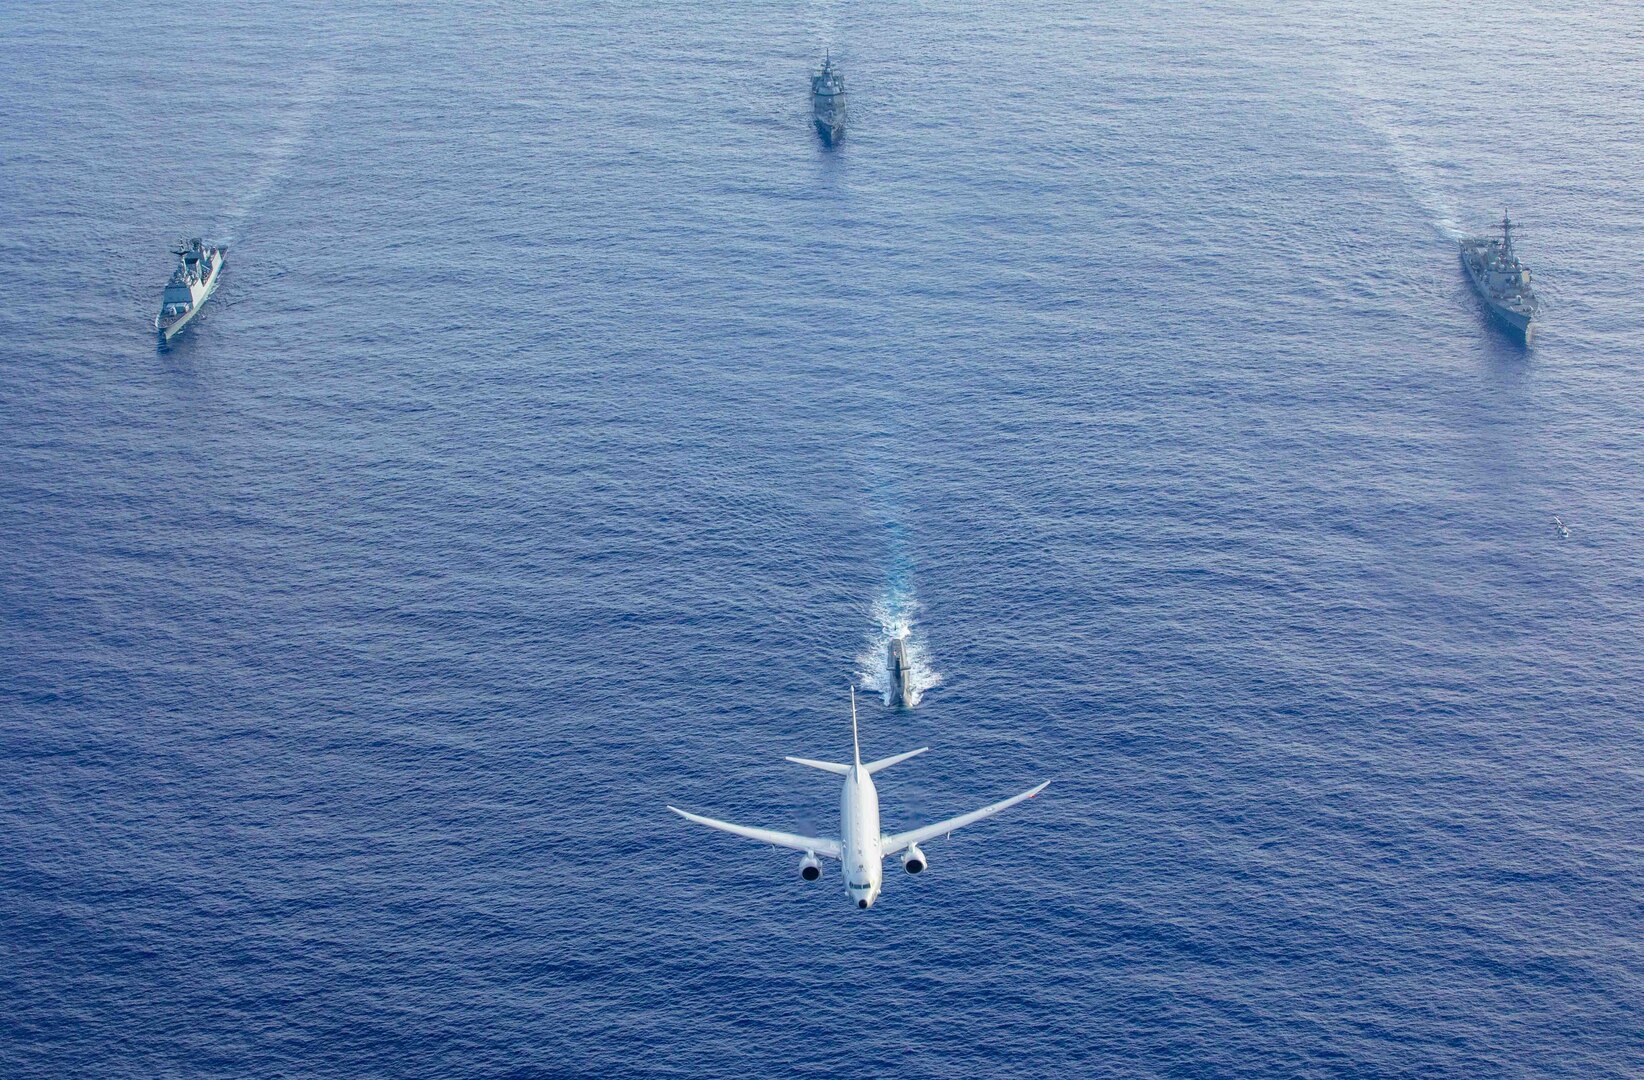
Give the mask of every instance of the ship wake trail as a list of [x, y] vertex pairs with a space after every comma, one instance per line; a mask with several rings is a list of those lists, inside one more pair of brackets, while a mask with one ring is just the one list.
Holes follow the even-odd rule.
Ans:
[[1399, 183], [1425, 214], [1435, 229], [1448, 239], [1458, 240], [1464, 235], [1453, 203], [1439, 191], [1442, 183], [1434, 166], [1412, 147], [1412, 139], [1400, 126], [1392, 108], [1378, 101], [1362, 81], [1347, 78], [1342, 87], [1349, 112], [1355, 121], [1382, 143], [1393, 171]]
[[918, 705], [926, 691], [940, 684], [943, 676], [933, 668], [927, 644], [922, 634], [916, 627], [917, 601], [911, 590], [898, 587], [889, 590], [875, 600], [870, 612], [874, 625], [868, 634], [864, 650], [857, 658], [859, 685], [865, 690], [876, 692], [887, 707], [893, 703], [894, 686], [889, 657], [892, 641], [903, 640], [911, 677], [907, 707]]
[[264, 201], [287, 172], [291, 163], [308, 141], [317, 118], [335, 96], [340, 76], [335, 68], [327, 66], [311, 70], [288, 94], [282, 95], [275, 113], [278, 118], [262, 147], [259, 157], [249, 170], [244, 183], [226, 207], [212, 234], [213, 238], [225, 246], [232, 245], [252, 212]]

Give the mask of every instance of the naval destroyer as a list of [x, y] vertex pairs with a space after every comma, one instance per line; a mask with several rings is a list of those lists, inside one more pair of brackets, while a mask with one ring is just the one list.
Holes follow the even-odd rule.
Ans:
[[813, 117], [817, 130], [825, 145], [832, 147], [843, 139], [845, 131], [845, 89], [843, 77], [831, 65], [831, 57], [826, 57], [819, 73], [812, 77], [812, 95]]
[[158, 348], [166, 349], [173, 338], [191, 321], [216, 289], [225, 249], [205, 245], [200, 238], [181, 241], [173, 253], [179, 256], [179, 264], [164, 289], [161, 309], [155, 320]]
[[1471, 237], [1460, 240], [1460, 258], [1474, 286], [1492, 312], [1507, 325], [1528, 340], [1541, 306], [1530, 284], [1531, 273], [1517, 258], [1512, 241], [1512, 224], [1505, 213], [1501, 225], [1502, 237]]

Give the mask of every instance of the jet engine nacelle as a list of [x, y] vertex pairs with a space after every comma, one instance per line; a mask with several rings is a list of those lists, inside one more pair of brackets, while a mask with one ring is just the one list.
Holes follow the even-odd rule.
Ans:
[[814, 881], [819, 879], [821, 875], [821, 864], [814, 853], [807, 852], [802, 859], [800, 866], [801, 877], [806, 881]]
[[929, 864], [925, 855], [917, 845], [911, 845], [901, 857], [902, 866], [908, 874], [918, 874], [925, 870]]

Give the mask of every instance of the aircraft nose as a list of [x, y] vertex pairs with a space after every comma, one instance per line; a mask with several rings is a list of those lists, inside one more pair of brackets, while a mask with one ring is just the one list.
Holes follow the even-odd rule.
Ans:
[[868, 899], [861, 899], [858, 903], [859, 909], [867, 909], [870, 905]]

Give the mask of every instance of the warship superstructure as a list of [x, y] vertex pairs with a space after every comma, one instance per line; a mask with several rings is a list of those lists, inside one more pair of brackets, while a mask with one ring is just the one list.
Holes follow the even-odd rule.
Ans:
[[179, 264], [164, 289], [161, 309], [155, 320], [158, 348], [165, 349], [176, 334], [180, 333], [215, 291], [224, 256], [224, 249], [207, 245], [198, 237], [181, 242], [173, 251], [179, 258]]
[[819, 73], [812, 77], [812, 95], [813, 117], [817, 130], [825, 145], [832, 147], [844, 138], [846, 117], [845, 102], [845, 89], [843, 77], [831, 64], [831, 57], [825, 56], [824, 63]]
[[1493, 313], [1507, 325], [1528, 340], [1541, 306], [1532, 288], [1530, 271], [1519, 261], [1514, 250], [1510, 218], [1504, 213], [1501, 237], [1468, 237], [1460, 241], [1460, 258], [1475, 287]]

